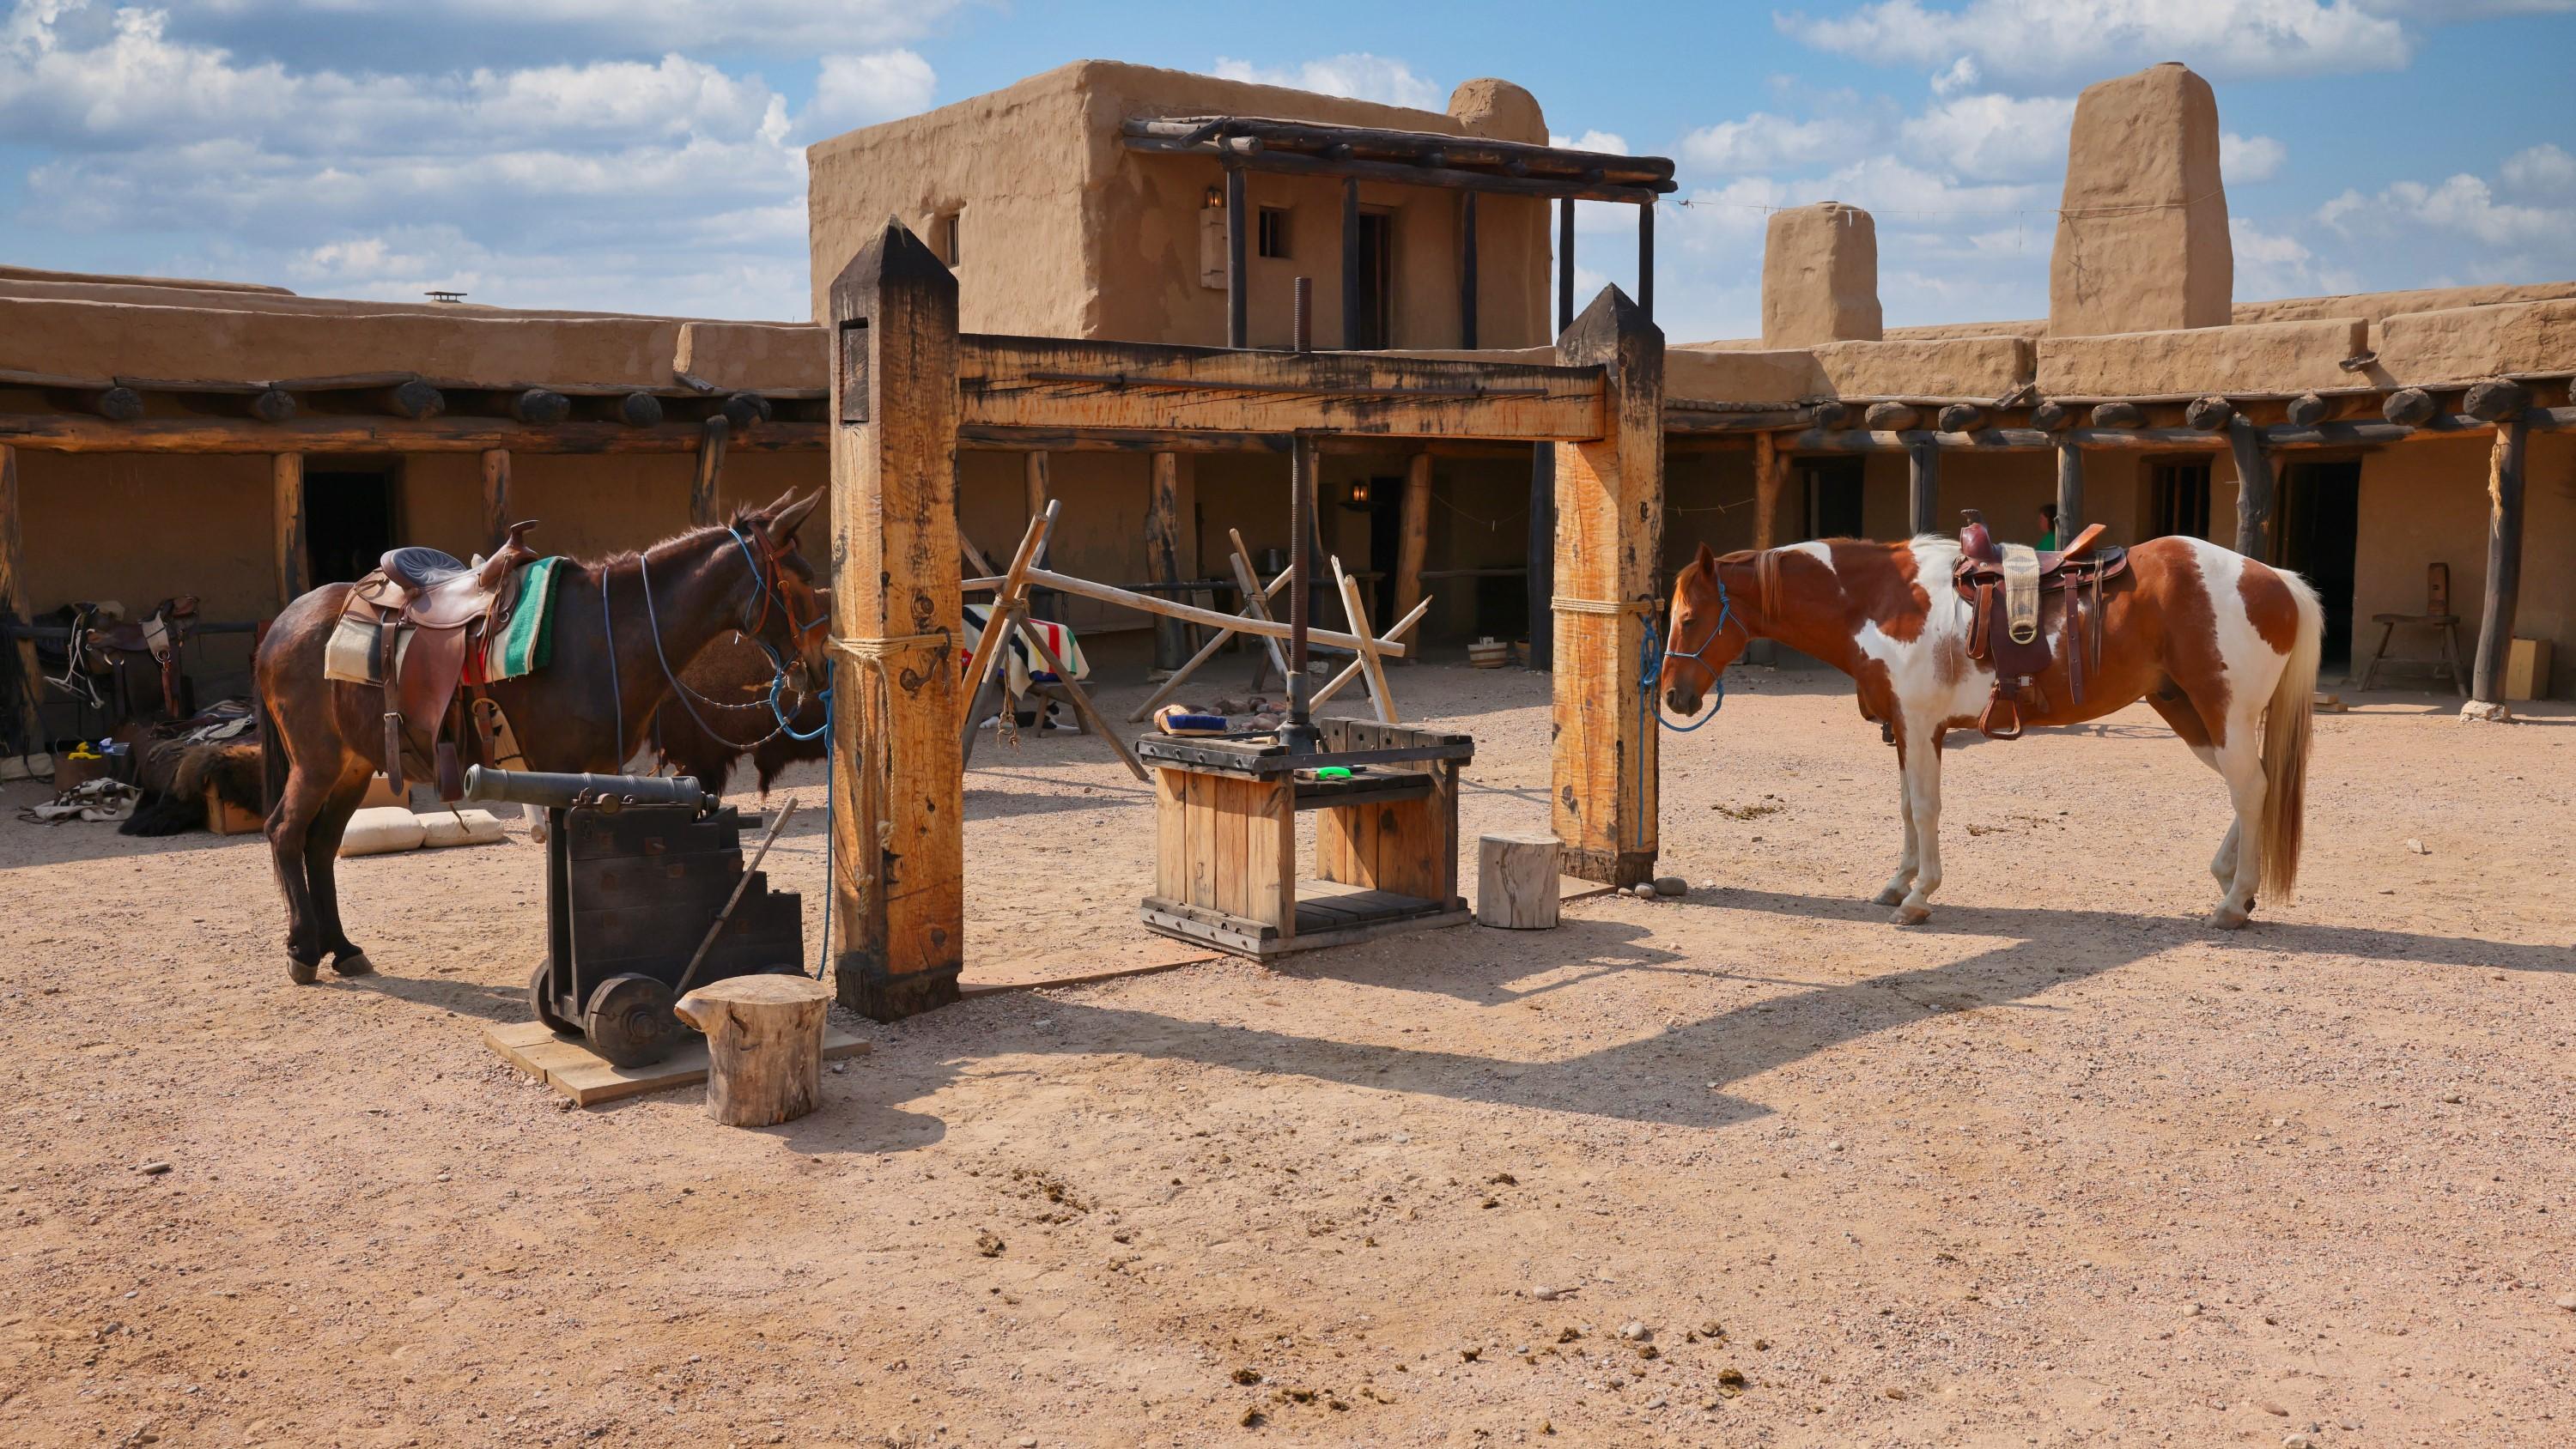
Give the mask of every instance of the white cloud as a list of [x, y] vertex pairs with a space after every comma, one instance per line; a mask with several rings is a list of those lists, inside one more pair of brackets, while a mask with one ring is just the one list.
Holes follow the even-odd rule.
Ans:
[[809, 133], [827, 133], [901, 117], [929, 108], [937, 80], [930, 64], [913, 51], [897, 49], [869, 54], [826, 56], [821, 64], [814, 96], [804, 119]]
[[1774, 17], [1780, 30], [1808, 44], [1874, 64], [1955, 70], [1964, 59], [1989, 85], [2014, 91], [2053, 90], [2129, 71], [2155, 58], [2182, 57], [2203, 74], [2218, 78], [2349, 73], [2401, 68], [2411, 59], [2417, 39], [2399, 19], [2333, 0], [2098, 0], [2077, 6], [2060, 0], [1970, 0], [1952, 7], [1929, 7], [1920, 0], [1879, 0], [1846, 16], [1818, 18], [1797, 12]]
[[2505, 161], [2500, 170], [2500, 177], [2506, 188], [2517, 194], [2543, 199], [2576, 196], [2576, 158], [2555, 144], [2544, 143], [2517, 153]]
[[2275, 232], [2247, 218], [2239, 217], [2230, 220], [2236, 297], [2247, 301], [2359, 291], [2361, 284], [2352, 271], [2327, 265], [2310, 247], [2288, 232]]
[[2287, 159], [2287, 148], [2282, 142], [2267, 136], [2246, 137], [2233, 132], [2221, 132], [2221, 173], [2224, 182], [2230, 184], [2268, 181], [2277, 175]]
[[1805, 167], [1842, 157], [1873, 140], [1874, 128], [1863, 122], [1834, 117], [1803, 121], [1757, 111], [1740, 120], [1724, 122], [1690, 131], [1679, 142], [1680, 161], [1698, 170], [1725, 173], [1764, 172]]
[[1559, 134], [1551, 134], [1549, 141], [1550, 146], [1624, 155], [1634, 154], [1625, 138], [1619, 134], [1595, 129], [1586, 131], [1579, 136], [1570, 138]]
[[1259, 66], [1249, 61], [1219, 56], [1212, 71], [1221, 78], [1273, 85], [1421, 109], [1440, 110], [1445, 105], [1446, 93], [1401, 60], [1356, 51], [1285, 66]]
[[[488, 37], [487, 52], [522, 53], [533, 38], [554, 41], [590, 54], [633, 54], [639, 47], [649, 53], [676, 43], [707, 49], [753, 46], [784, 54], [832, 54], [895, 44], [928, 35], [959, 7], [962, 0], [727, 0], [719, 5], [696, 0], [439, 0], [431, 6], [390, 7], [381, 0], [190, 0], [178, 17], [190, 33], [241, 48], [264, 30], [308, 29], [340, 21], [353, 37], [403, 24], [405, 7], [416, 11], [437, 31], [452, 37]], [[408, 68], [402, 59], [380, 46], [365, 50], [369, 70]]]
[[2074, 102], [2064, 97], [2015, 98], [1996, 94], [1954, 96], [1903, 122], [1900, 132], [1911, 154], [1979, 180], [2027, 179], [2062, 171]]
[[2317, 220], [2348, 237], [2386, 236], [2417, 228], [2465, 236], [2494, 247], [2520, 246], [2561, 239], [2576, 223], [2576, 209], [2498, 203], [2487, 180], [2463, 172], [2434, 185], [2409, 180], [2393, 183], [2371, 198], [2349, 189], [2318, 209]]

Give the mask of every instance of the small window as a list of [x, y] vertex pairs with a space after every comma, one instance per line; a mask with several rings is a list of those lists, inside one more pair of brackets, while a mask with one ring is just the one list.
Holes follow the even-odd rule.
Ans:
[[960, 236], [961, 213], [951, 212], [940, 218], [935, 227], [938, 248], [945, 264], [952, 268], [960, 265], [962, 258]]
[[1265, 258], [1284, 259], [1290, 257], [1289, 240], [1289, 209], [1263, 207], [1258, 209], [1258, 256]]

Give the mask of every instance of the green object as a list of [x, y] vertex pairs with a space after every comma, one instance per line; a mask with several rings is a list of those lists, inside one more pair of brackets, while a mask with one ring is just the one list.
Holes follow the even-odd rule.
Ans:
[[533, 672], [548, 662], [551, 650], [551, 602], [561, 557], [551, 556], [534, 561], [519, 571], [517, 600], [503, 634], [487, 650], [486, 680], [513, 679]]
[[1348, 779], [1353, 778], [1353, 773], [1348, 767], [1327, 766], [1316, 768], [1313, 772], [1314, 778], [1319, 780]]

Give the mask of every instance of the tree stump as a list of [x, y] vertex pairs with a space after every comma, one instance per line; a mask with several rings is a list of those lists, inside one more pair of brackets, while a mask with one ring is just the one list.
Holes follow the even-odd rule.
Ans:
[[1480, 838], [1480, 876], [1475, 918], [1483, 925], [1512, 929], [1547, 929], [1559, 925], [1559, 845], [1553, 835], [1485, 835]]
[[803, 975], [757, 974], [724, 979], [694, 988], [675, 1005], [677, 1017], [707, 1036], [710, 1058], [707, 1111], [717, 1122], [738, 1127], [761, 1127], [789, 1121], [811, 1112], [818, 1104], [823, 1029], [832, 989]]

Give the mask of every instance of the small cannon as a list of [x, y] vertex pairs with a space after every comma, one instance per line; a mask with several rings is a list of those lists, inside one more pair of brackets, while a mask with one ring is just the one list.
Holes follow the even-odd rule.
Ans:
[[548, 950], [530, 978], [530, 1000], [536, 1018], [558, 1032], [585, 1037], [598, 1055], [619, 1066], [640, 1066], [669, 1055], [684, 1030], [672, 1011], [681, 979], [704, 942], [693, 984], [761, 972], [799, 970], [804, 952], [800, 895], [766, 890], [765, 872], [745, 873], [740, 835], [750, 822], [692, 779], [509, 771], [476, 766], [465, 775], [464, 799], [528, 804], [548, 810]]

